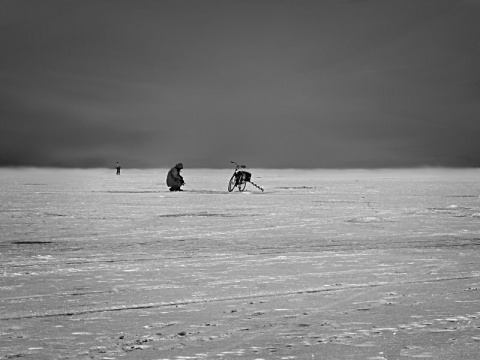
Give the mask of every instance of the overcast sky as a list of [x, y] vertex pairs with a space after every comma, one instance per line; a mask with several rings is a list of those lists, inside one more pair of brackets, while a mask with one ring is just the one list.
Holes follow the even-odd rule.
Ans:
[[186, 167], [229, 167], [231, 159], [253, 167], [362, 168], [428, 166], [480, 166], [480, 0], [170, 0], [148, 1], [0, 0], [0, 165], [83, 167], [112, 167], [118, 161], [125, 167], [166, 167], [182, 161]]

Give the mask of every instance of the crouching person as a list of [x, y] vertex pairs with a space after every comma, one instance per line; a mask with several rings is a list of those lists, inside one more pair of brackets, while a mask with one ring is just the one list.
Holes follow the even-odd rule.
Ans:
[[183, 191], [180, 186], [184, 185], [184, 181], [182, 176], [181, 176], [180, 172], [183, 168], [183, 164], [182, 163], [178, 163], [172, 168], [168, 172], [166, 181], [167, 185], [170, 189], [168, 190], [173, 191]]

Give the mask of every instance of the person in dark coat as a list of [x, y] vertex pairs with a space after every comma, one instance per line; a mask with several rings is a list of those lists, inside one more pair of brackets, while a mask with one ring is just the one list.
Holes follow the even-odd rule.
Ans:
[[183, 168], [183, 164], [182, 163], [178, 163], [172, 168], [168, 172], [166, 181], [167, 185], [170, 189], [168, 190], [173, 191], [182, 191], [181, 186], [185, 183], [182, 176], [181, 176], [180, 172]]
[[116, 171], [116, 175], [120, 175], [120, 171], [121, 167], [119, 163], [117, 162], [115, 167]]

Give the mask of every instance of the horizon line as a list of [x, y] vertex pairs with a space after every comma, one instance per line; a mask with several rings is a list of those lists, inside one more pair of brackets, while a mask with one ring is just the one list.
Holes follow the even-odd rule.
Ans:
[[[331, 167], [250, 167], [246, 166], [247, 169], [283, 170], [326, 170], [335, 171], [352, 170], [356, 171], [395, 170], [480, 170], [480, 167], [474, 166], [439, 166], [421, 165], [423, 166], [398, 167], [400, 166], [388, 167], [337, 167], [339, 168]], [[115, 170], [115, 167], [107, 167], [103, 166], [87, 167], [63, 166], [46, 166], [24, 165], [13, 165], [1, 166], [0, 164], [0, 169], [15, 169], [20, 170], [24, 169], [67, 170]], [[169, 165], [168, 166], [150, 167], [126, 167], [122, 166], [122, 170], [142, 170], [169, 169], [173, 166]], [[234, 167], [199, 167], [193, 166], [184, 168], [183, 170], [193, 169], [210, 170], [232, 170]]]

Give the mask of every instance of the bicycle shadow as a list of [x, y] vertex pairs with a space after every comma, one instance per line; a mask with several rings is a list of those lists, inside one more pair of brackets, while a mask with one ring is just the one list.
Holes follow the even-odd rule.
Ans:
[[[228, 192], [227, 190], [200, 190], [194, 189], [196, 190], [190, 189], [186, 189], [182, 191], [185, 193], [189, 193], [206, 194], [222, 195], [235, 194], [249, 194], [258, 193], [252, 190], [246, 190], [241, 192], [239, 191]], [[259, 195], [263, 192], [258, 191]]]

